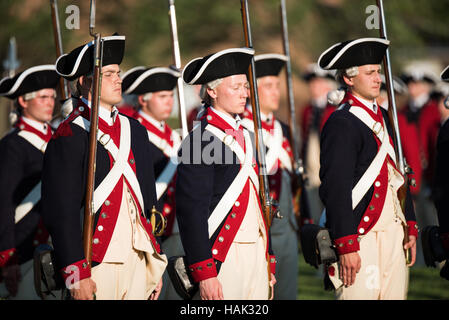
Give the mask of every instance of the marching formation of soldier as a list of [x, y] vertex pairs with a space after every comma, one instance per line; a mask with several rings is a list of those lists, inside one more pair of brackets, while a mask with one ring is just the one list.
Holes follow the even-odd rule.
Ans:
[[[341, 39], [327, 49], [301, 74], [309, 89], [309, 103], [301, 109], [301, 123], [292, 118], [286, 124], [275, 117], [281, 106], [281, 72], [291, 77], [289, 47], [282, 53], [256, 53], [250, 44], [214, 52], [204, 51], [204, 56], [191, 60], [181, 69], [171, 66], [136, 66], [122, 74], [120, 65], [126, 55], [124, 35], [100, 36], [59, 56], [54, 64], [36, 65], [0, 80], [0, 94], [14, 103], [10, 118], [13, 129], [0, 140], [0, 297], [5, 299], [148, 300], [200, 299], [205, 300], [297, 300], [299, 255], [322, 264], [326, 287], [335, 290], [336, 299], [407, 300], [410, 267], [424, 259], [427, 266], [440, 266], [442, 277], [449, 280], [449, 222], [447, 214], [449, 115], [449, 66], [438, 79], [425, 68], [411, 68], [398, 77], [392, 76], [388, 50], [390, 43], [384, 30], [379, 38]], [[181, 133], [167, 125], [177, 98], [184, 99], [179, 84], [195, 86], [203, 103], [189, 115], [188, 127]], [[73, 86], [63, 103], [63, 119], [54, 112], [58, 89], [69, 81]], [[317, 235], [328, 231], [331, 241], [323, 245]], [[395, 95], [408, 99], [403, 107], [396, 107]], [[427, 210], [430, 192], [437, 212]], [[246, 34], [251, 38], [248, 22], [242, 14]], [[333, 253], [334, 259], [324, 258], [326, 250]], [[422, 227], [422, 247], [417, 235]], [[135, 103], [124, 107], [124, 98]], [[248, 10], [246, 1], [242, 1], [242, 11]], [[288, 104], [295, 116], [295, 104]]]

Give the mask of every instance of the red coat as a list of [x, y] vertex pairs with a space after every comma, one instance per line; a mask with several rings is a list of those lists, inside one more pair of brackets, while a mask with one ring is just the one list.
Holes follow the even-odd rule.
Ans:
[[398, 122], [402, 145], [404, 157], [405, 157], [408, 164], [413, 170], [414, 174], [408, 177], [415, 179], [416, 187], [410, 186], [410, 191], [412, 195], [417, 195], [420, 190], [422, 174], [422, 168], [420, 152], [419, 137], [418, 130], [417, 126], [412, 123], [408, 122], [406, 116], [402, 113], [398, 113]]
[[[302, 154], [304, 157], [306, 150], [306, 145], [308, 140], [308, 136], [310, 131], [310, 127], [312, 123], [313, 108], [316, 108], [309, 104], [303, 110], [301, 120], [301, 126], [302, 148]], [[335, 105], [327, 104], [321, 116], [319, 127], [319, 132], [321, 132], [326, 122], [330, 116], [337, 108]]]
[[[429, 100], [422, 108], [419, 112], [418, 118], [415, 122], [408, 116], [410, 113], [410, 109], [409, 104], [405, 106], [400, 113], [403, 115], [405, 120], [409, 126], [414, 126], [419, 139], [413, 138], [415, 142], [419, 145], [419, 150], [421, 162], [422, 172], [420, 180], [424, 178], [430, 183], [432, 182], [435, 165], [435, 154], [437, 137], [441, 123], [441, 119], [438, 110], [438, 103], [434, 100]], [[401, 138], [403, 142], [411, 139], [401, 133]], [[406, 159], [411, 162], [411, 156], [410, 159]], [[412, 167], [414, 171], [416, 166]], [[410, 141], [406, 143], [412, 143]]]

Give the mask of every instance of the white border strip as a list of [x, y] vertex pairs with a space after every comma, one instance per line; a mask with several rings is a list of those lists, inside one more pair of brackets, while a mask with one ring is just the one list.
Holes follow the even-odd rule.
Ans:
[[172, 69], [165, 67], [156, 67], [148, 70], [142, 73], [132, 84], [132, 85], [123, 93], [128, 94], [134, 90], [140, 83], [148, 77], [154, 74], [158, 73], [162, 73], [169, 74], [177, 78], [178, 78], [182, 75], [180, 73]]
[[[361, 38], [352, 41], [346, 44], [337, 54], [331, 61], [327, 66], [321, 68], [323, 69], [327, 69], [331, 68], [334, 63], [350, 48], [355, 45], [364, 42], [375, 42], [382, 43], [388, 46], [391, 42], [388, 40], [383, 39], [379, 38]], [[321, 65], [320, 62], [323, 57], [330, 51], [334, 48], [339, 45], [341, 45], [341, 43], [337, 43], [331, 47], [321, 54], [318, 60], [318, 64]]]
[[[30, 68], [22, 72], [12, 87], [9, 91], [3, 94], [0, 94], [1, 96], [5, 96], [13, 94], [18, 88], [27, 76], [31, 74], [32, 73], [42, 71], [56, 71], [55, 69], [55, 65], [47, 64], [49, 65], [41, 65], [33, 67]], [[0, 81], [0, 84], [7, 79], [11, 79], [9, 78], [5, 78]]]
[[[192, 80], [187, 83], [191, 84], [195, 82], [202, 75], [209, 64], [216, 59], [221, 56], [226, 54], [235, 52], [236, 53], [240, 52], [241, 53], [245, 53], [250, 55], [254, 55], [254, 49], [252, 49], [244, 47], [245, 48], [232, 48], [223, 50], [216, 53], [209, 57]], [[203, 58], [197, 58], [188, 63], [184, 69], [185, 71], [187, 67], [187, 66], [191, 64], [193, 62], [197, 60]], [[183, 73], [184, 75], [184, 70]]]

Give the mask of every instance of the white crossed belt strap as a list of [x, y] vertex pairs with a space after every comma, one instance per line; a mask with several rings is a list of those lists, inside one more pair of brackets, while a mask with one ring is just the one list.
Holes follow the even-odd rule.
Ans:
[[355, 208], [370, 188], [379, 174], [385, 159], [389, 155], [394, 162], [396, 158], [395, 152], [390, 142], [389, 136], [385, 121], [383, 119], [383, 127], [380, 122], [376, 121], [364, 110], [358, 107], [351, 107], [349, 111], [353, 114], [373, 131], [382, 143], [373, 161], [352, 190], [352, 207]]
[[246, 154], [238, 143], [234, 138], [231, 143], [225, 143], [227, 136], [225, 132], [210, 124], [208, 124], [205, 129], [210, 132], [228, 146], [237, 156], [241, 164], [242, 164], [239, 172], [213, 211], [208, 220], [209, 237], [211, 237], [225, 218], [239, 196], [249, 178], [253, 183], [257, 191], [259, 190], [259, 182], [258, 177], [253, 167], [252, 168], [253, 152], [252, 143], [249, 134], [247, 130], [243, 129], [246, 149]]
[[156, 190], [157, 200], [159, 200], [165, 192], [175, 173], [178, 165], [177, 152], [180, 146], [181, 142], [180, 136], [175, 132], [177, 131], [172, 131], [173, 147], [172, 147], [163, 139], [159, 137], [153, 133], [147, 130], [148, 134], [149, 140], [152, 143], [162, 151], [169, 159], [167, 164], [164, 169], [156, 179]]
[[[97, 212], [113, 190], [118, 182], [122, 175], [127, 179], [136, 196], [142, 210], [144, 210], [144, 205], [143, 198], [138, 180], [134, 172], [128, 163], [128, 159], [131, 147], [131, 136], [129, 120], [125, 117], [119, 114], [121, 128], [120, 141], [120, 148], [117, 147], [110, 136], [98, 129], [98, 140], [110, 154], [114, 160], [113, 166], [109, 172], [97, 188], [95, 189], [93, 198], [94, 204], [94, 212]], [[90, 121], [80, 116], [73, 120], [73, 122], [88, 132], [90, 129]]]
[[[274, 125], [274, 130], [273, 135], [268, 130], [262, 129], [263, 142], [268, 149], [268, 151], [265, 156], [267, 172], [270, 173], [274, 170], [278, 159], [280, 160], [286, 170], [290, 172], [292, 171], [292, 165], [290, 157], [286, 150], [282, 148], [283, 140], [283, 133], [281, 125], [279, 121], [275, 120]], [[245, 118], [241, 121], [247, 129], [254, 132], [254, 124], [252, 120]]]
[[[17, 223], [24, 218], [41, 199], [41, 181], [39, 181], [37, 185], [30, 191], [16, 208], [15, 211], [15, 223]], [[48, 143], [36, 134], [25, 130], [21, 130], [18, 134], [32, 145], [37, 149], [43, 153], [45, 152]]]
[[[371, 187], [379, 174], [385, 159], [389, 155], [393, 161], [396, 159], [395, 152], [391, 144], [390, 144], [388, 131], [384, 119], [383, 122], [383, 127], [380, 122], [376, 121], [362, 108], [352, 106], [349, 111], [353, 114], [369, 128], [374, 132], [381, 142], [381, 145], [375, 157], [368, 168], [352, 190], [352, 207], [354, 210]], [[324, 226], [326, 219], [326, 209], [324, 209], [318, 225]]]

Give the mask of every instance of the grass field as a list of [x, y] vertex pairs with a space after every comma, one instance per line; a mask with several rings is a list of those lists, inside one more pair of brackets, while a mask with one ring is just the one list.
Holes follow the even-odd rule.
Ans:
[[[449, 300], [449, 281], [445, 280], [439, 276], [439, 269], [422, 267], [412, 267], [410, 271], [410, 277], [408, 297], [409, 300]], [[334, 300], [334, 291], [324, 291], [322, 272], [305, 263], [302, 253], [300, 254], [298, 284], [298, 291], [297, 300]]]

